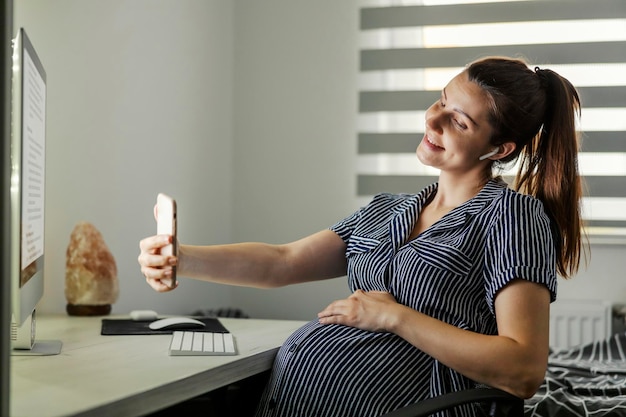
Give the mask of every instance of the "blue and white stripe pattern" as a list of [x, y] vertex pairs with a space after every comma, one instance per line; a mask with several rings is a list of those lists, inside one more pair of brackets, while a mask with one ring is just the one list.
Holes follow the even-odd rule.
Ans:
[[[472, 199], [453, 210], [413, 240], [407, 242], [421, 208], [437, 191], [436, 183], [416, 195], [379, 194], [367, 206], [331, 227], [346, 243], [349, 289], [389, 291], [399, 302], [426, 314], [464, 329], [486, 334], [497, 334], [493, 303], [497, 292], [516, 277], [545, 285], [554, 299], [556, 295], [555, 255], [549, 220], [539, 200], [513, 192], [502, 182], [493, 179]], [[431, 396], [475, 386], [474, 382], [435, 360], [394, 334], [369, 332], [341, 325], [320, 325], [315, 319], [291, 335], [279, 351], [270, 380], [260, 404], [257, 416], [314, 416], [319, 417], [376, 416]], [[455, 415], [474, 416], [473, 408], [469, 406], [455, 410]]]
[[547, 372], [543, 384], [533, 398], [525, 402], [525, 415], [529, 417], [550, 417], [554, 416], [585, 417], [589, 416], [602, 417], [626, 416], [626, 334], [622, 332], [614, 335], [608, 339], [563, 351], [557, 351], [550, 354]]

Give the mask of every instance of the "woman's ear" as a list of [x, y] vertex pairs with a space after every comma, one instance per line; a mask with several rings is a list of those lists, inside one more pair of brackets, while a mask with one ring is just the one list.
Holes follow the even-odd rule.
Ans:
[[498, 146], [498, 152], [490, 159], [497, 160], [502, 159], [508, 156], [515, 151], [517, 145], [513, 142], [504, 142]]

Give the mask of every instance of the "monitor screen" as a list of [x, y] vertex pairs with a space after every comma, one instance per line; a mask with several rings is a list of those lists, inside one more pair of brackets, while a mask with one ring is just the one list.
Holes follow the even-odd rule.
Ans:
[[21, 99], [22, 103], [21, 126], [21, 172], [20, 177], [21, 199], [21, 230], [20, 234], [21, 246], [20, 256], [21, 274], [19, 286], [24, 287], [36, 274], [40, 268], [38, 262], [44, 258], [44, 202], [45, 180], [45, 112], [46, 96], [45, 73], [24, 32], [23, 34], [22, 65], [22, 90]]
[[44, 278], [44, 249], [46, 133], [46, 73], [38, 55], [28, 37], [24, 29], [20, 29], [13, 43], [13, 70], [11, 132], [11, 229], [12, 323], [12, 340], [14, 349], [31, 350], [35, 343], [35, 328], [34, 311], [43, 294]]

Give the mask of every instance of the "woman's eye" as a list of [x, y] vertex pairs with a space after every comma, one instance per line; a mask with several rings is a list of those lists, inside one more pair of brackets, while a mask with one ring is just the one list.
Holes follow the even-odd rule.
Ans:
[[[452, 118], [452, 123], [458, 128], [462, 130], [463, 130], [467, 129], [467, 125], [463, 122], [453, 117]], [[438, 103], [441, 108], [445, 108], [446, 106], [445, 102], [444, 102], [443, 98], [441, 99], [440, 99]]]
[[456, 119], [453, 119], [453, 123], [459, 128], [464, 130], [465, 129], [468, 127], [462, 122]]

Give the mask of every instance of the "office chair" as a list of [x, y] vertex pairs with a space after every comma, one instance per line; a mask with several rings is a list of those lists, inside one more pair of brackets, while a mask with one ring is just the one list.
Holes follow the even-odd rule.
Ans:
[[391, 412], [381, 417], [424, 417], [429, 416], [439, 411], [447, 410], [463, 404], [476, 403], [480, 403], [482, 407], [485, 416], [496, 417], [504, 416], [513, 417], [523, 417], [524, 413], [524, 401], [520, 398], [501, 390], [488, 387], [479, 387], [445, 394], [440, 396], [427, 399]]

